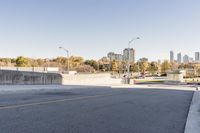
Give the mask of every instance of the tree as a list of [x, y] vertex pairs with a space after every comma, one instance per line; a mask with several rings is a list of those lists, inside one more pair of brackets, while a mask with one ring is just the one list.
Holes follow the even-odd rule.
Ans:
[[18, 58], [17, 56], [16, 62], [16, 66], [21, 67], [29, 67], [30, 66], [29, 59], [25, 57], [19, 56]]
[[173, 70], [177, 70], [179, 68], [179, 64], [173, 61], [174, 62], [170, 62], [171, 66], [172, 71]]
[[110, 62], [108, 58], [106, 57], [101, 58], [99, 61], [98, 59], [99, 69], [102, 71], [109, 71], [110, 66]]
[[140, 67], [138, 63], [136, 63], [130, 66], [130, 71], [135, 72], [139, 72], [140, 70], [140, 68], [138, 67]]
[[111, 69], [112, 67], [112, 71], [118, 71], [119, 70], [117, 62], [114, 60], [112, 62]]
[[87, 60], [83, 63], [86, 65], [90, 65], [92, 67], [96, 70], [98, 70], [98, 65], [97, 61], [93, 60]]
[[[67, 62], [67, 58], [65, 57], [58, 57], [54, 59], [54, 63], [55, 62], [57, 67], [59, 67], [60, 71], [64, 71], [67, 70], [67, 64], [68, 66]], [[51, 64], [52, 64], [52, 63], [51, 62]]]
[[71, 56], [69, 60], [70, 64], [70, 68], [75, 68], [81, 65], [83, 65], [84, 61], [83, 63], [84, 59], [82, 57], [76, 56], [78, 57], [72, 56]]
[[197, 70], [197, 76], [200, 76], [200, 68], [198, 69]]
[[12, 66], [12, 62], [11, 58], [0, 58], [0, 63], [1, 61], [3, 65], [4, 64], [3, 66]]
[[155, 62], [151, 62], [149, 65], [148, 69], [147, 69], [153, 76], [158, 70], [158, 64]]
[[15, 64], [16, 63], [16, 59], [14, 58], [12, 58], [11, 61], [11, 63]]
[[78, 66], [74, 69], [78, 72], [85, 72], [94, 73], [95, 71], [95, 69], [89, 65], [81, 65], [79, 66]]
[[1, 61], [7, 64], [11, 63], [11, 59], [9, 58], [2, 58]]
[[57, 65], [60, 65], [65, 66], [67, 63], [67, 58], [65, 57], [57, 57], [57, 58], [53, 60], [57, 63], [59, 64]]
[[167, 71], [171, 69], [171, 63], [170, 65], [169, 61], [165, 60], [161, 65], [161, 70], [162, 74], [166, 74]]
[[140, 70], [142, 74], [146, 74], [145, 73], [148, 67], [148, 62], [146, 61], [141, 61], [143, 62], [139, 62]]
[[185, 69], [185, 65], [184, 64], [180, 64], [178, 67], [178, 69]]
[[38, 66], [41, 67], [42, 67], [46, 64], [45, 63], [44, 59], [37, 59], [36, 61]]

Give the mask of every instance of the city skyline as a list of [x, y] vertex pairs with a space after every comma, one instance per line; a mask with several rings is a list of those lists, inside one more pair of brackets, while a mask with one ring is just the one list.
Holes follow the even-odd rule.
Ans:
[[113, 52], [109, 52], [107, 55], [107, 58], [111, 61], [115, 60], [118, 61], [129, 61], [130, 59], [130, 63], [135, 63], [136, 59], [135, 61], [135, 49], [131, 48], [125, 48], [122, 52], [118, 53]]
[[[149, 60], [150, 59], [152, 58], [150, 57], [151, 58], [144, 56], [138, 57], [137, 56], [137, 52], [134, 48], [130, 48], [131, 50], [131, 60], [133, 60], [133, 62], [138, 61], [143, 58], [147, 58], [149, 61], [159, 61], [159, 60], [163, 61], [167, 60], [172, 62], [173, 61], [178, 61], [180, 59], [181, 64], [183, 61], [184, 56], [188, 56], [189, 59], [193, 61], [200, 61], [200, 52], [196, 51], [195, 53], [194, 51], [192, 56], [189, 55], [189, 54], [181, 52], [177, 52], [177, 53], [172, 50], [169, 52], [168, 57], [163, 59], [157, 58], [155, 60]], [[82, 55], [76, 55], [72, 54], [69, 56], [75, 56], [79, 57], [78, 56], [82, 57], [86, 60], [95, 59], [93, 60], [98, 60], [104, 58], [102, 57], [106, 57], [111, 58], [108, 56], [113, 56], [111, 60], [117, 60], [119, 59], [113, 59], [116, 58], [123, 58], [119, 60], [126, 60], [129, 58], [127, 57], [126, 57], [127, 59], [124, 59], [124, 51], [130, 49], [128, 48], [124, 48], [124, 49], [120, 51], [120, 50], [116, 52], [112, 51], [110, 51], [106, 54], [101, 56], [101, 57], [96, 59], [94, 58], [84, 58], [84, 56]], [[0, 58], [16, 58], [20, 56], [25, 57], [36, 59], [40, 59], [38, 58], [45, 59], [52, 59], [58, 57], [67, 57], [66, 53], [62, 51], [59, 53], [64, 53], [57, 56], [44, 57], [28, 56], [20, 55], [12, 57], [6, 56], [0, 56]], [[132, 54], [132, 50], [134, 51]], [[133, 53], [133, 58], [132, 56]], [[137, 57], [137, 59], [135, 58]]]
[[175, 58], [175, 53], [172, 49], [169, 53], [169, 59], [167, 59], [171, 62], [177, 61], [179, 63], [184, 63], [195, 62], [199, 63], [200, 61], [200, 52], [197, 51], [193, 53], [193, 56], [189, 56], [189, 55], [185, 53], [186, 54], [182, 54], [182, 52], [178, 52], [176, 57]]

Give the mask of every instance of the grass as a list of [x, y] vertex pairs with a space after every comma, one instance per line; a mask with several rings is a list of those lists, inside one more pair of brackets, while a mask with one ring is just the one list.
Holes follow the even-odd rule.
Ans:
[[140, 79], [135, 79], [135, 81], [137, 84], [140, 83], [164, 83], [164, 80], [154, 80]]

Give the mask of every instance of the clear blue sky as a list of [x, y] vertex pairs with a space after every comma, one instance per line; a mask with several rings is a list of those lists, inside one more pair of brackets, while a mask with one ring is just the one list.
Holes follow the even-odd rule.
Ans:
[[137, 54], [137, 58], [144, 57], [148, 57], [150, 60], [165, 59], [169, 58], [169, 51], [172, 50], [179, 52], [186, 53], [193, 57], [195, 51], [200, 51], [200, 0], [0, 0], [0, 57], [15, 57], [21, 55], [35, 58], [39, 57], [43, 58], [48, 57], [62, 56], [66, 54], [57, 47], [62, 46], [69, 50], [72, 55], [78, 55], [82, 56], [86, 59], [92, 58], [97, 59], [106, 55], [108, 51], [121, 52], [126, 47], [128, 42], [131, 38], [139, 36], [141, 39], [134, 42], [132, 45], [136, 50]]

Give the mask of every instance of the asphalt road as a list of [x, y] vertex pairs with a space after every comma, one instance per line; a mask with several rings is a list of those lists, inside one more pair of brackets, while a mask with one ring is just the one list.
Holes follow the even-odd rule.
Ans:
[[0, 94], [0, 133], [183, 133], [191, 100], [193, 93], [192, 91], [161, 90], [159, 89], [123, 89], [117, 88], [113, 89], [104, 87], [92, 87], [92, 88], [65, 90], [45, 90], [8, 94]]

